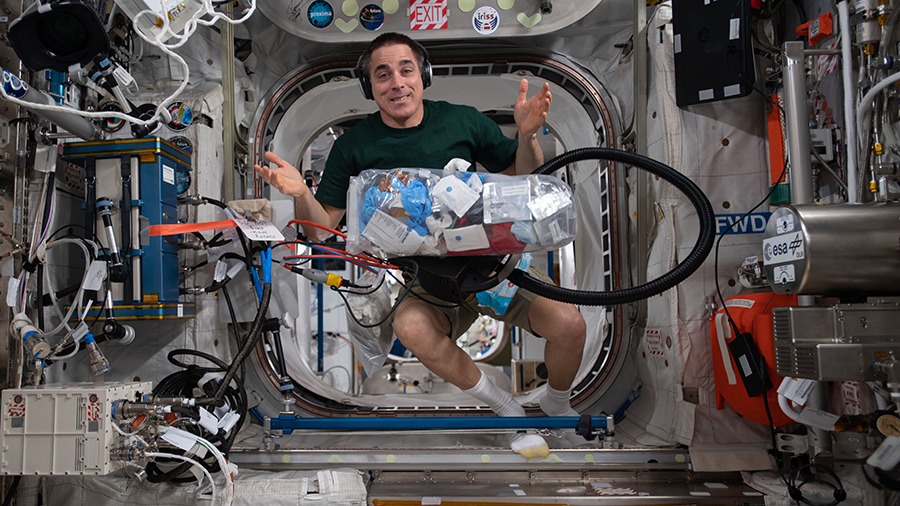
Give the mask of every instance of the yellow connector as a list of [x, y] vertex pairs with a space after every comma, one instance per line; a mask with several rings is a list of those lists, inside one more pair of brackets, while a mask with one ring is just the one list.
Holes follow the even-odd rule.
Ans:
[[328, 273], [327, 279], [325, 283], [326, 285], [336, 287], [340, 287], [343, 281], [342, 277], [334, 274]]

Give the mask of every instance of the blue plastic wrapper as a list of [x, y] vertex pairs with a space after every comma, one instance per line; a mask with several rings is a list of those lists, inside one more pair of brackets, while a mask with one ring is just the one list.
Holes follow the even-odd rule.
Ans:
[[365, 228], [375, 211], [382, 207], [387, 205], [392, 199], [392, 193], [380, 191], [378, 187], [372, 187], [365, 193], [365, 202], [359, 216], [361, 230]]
[[[508, 308], [510, 303], [518, 288], [518, 286], [508, 281], [505, 281], [490, 290], [477, 293], [476, 296], [479, 306], [492, 308], [498, 316], [504, 315]], [[529, 268], [532, 258], [532, 254], [524, 253], [515, 268], [527, 272]]]
[[424, 237], [428, 234], [428, 230], [425, 219], [432, 215], [432, 205], [427, 187], [418, 179], [412, 180], [405, 184], [396, 177], [394, 177], [391, 182], [393, 187], [399, 191], [404, 209], [408, 215], [408, 225], [414, 229], [419, 235]]

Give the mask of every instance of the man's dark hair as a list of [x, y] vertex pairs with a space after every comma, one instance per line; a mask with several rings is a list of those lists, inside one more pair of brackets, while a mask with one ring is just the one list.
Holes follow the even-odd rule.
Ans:
[[421, 72], [424, 66], [425, 58], [425, 53], [423, 47], [418, 43], [404, 34], [392, 32], [388, 32], [380, 35], [369, 44], [359, 61], [359, 67], [364, 74], [368, 77], [373, 52], [380, 48], [392, 45], [407, 45], [411, 50], [416, 58], [419, 71]]

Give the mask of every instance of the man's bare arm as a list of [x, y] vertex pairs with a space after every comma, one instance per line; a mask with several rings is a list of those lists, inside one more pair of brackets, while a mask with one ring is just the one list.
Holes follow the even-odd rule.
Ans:
[[[344, 214], [345, 210], [322, 203], [315, 199], [311, 192], [307, 191], [303, 196], [294, 198], [295, 208], [295, 213], [298, 218], [316, 223], [331, 228], [336, 228]], [[331, 234], [323, 230], [307, 225], [303, 225], [302, 227], [306, 236], [313, 240], [322, 241]]]
[[[331, 228], [336, 228], [345, 210], [323, 204], [316, 200], [305, 183], [299, 171], [292, 165], [273, 153], [266, 151], [265, 156], [268, 161], [276, 165], [275, 169], [255, 165], [256, 172], [268, 183], [283, 194], [294, 197], [295, 212], [298, 219], [309, 221]], [[323, 240], [330, 234], [318, 228], [304, 225], [303, 229], [307, 237], [316, 240]]]
[[552, 98], [549, 88], [549, 84], [545, 83], [539, 92], [530, 98], [526, 99], [528, 84], [527, 79], [521, 79], [514, 111], [515, 120], [518, 128], [518, 145], [515, 162], [502, 173], [510, 175], [529, 174], [544, 163], [543, 154], [538, 142], [536, 134], [546, 120]]

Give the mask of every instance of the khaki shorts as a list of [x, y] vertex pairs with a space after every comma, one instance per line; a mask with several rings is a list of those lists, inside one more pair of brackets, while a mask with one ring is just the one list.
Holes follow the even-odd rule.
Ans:
[[[456, 306], [428, 294], [417, 281], [410, 290], [427, 302], [431, 302], [448, 317], [451, 325], [450, 338], [455, 339], [466, 332], [479, 315], [486, 315], [498, 320], [518, 327], [536, 335], [531, 329], [528, 319], [528, 313], [532, 302], [539, 297], [538, 295], [519, 287], [513, 297], [506, 311], [502, 316], [497, 314], [493, 308], [479, 305], [477, 300], [473, 295], [467, 303]], [[530, 267], [528, 272], [529, 276], [546, 283], [553, 284], [552, 280], [543, 271]]]

